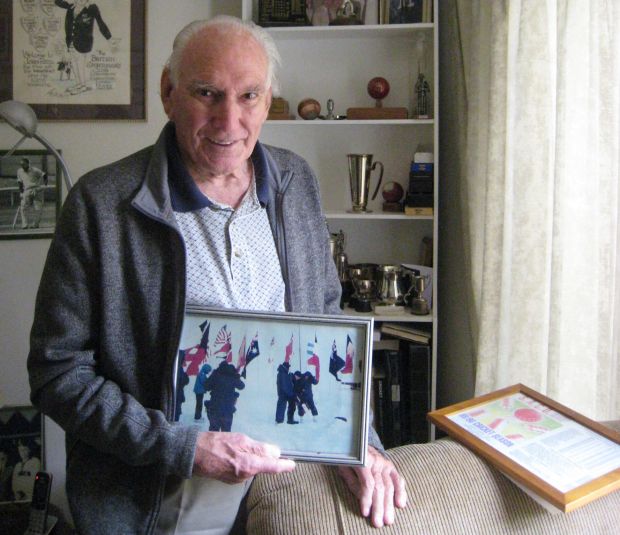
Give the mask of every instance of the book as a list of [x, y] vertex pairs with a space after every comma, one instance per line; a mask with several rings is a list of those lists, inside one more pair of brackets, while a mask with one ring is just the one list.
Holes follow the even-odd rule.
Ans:
[[391, 428], [388, 434], [388, 447], [395, 447], [403, 444], [401, 430], [402, 426], [401, 417], [401, 368], [400, 370], [401, 354], [400, 349], [392, 350], [384, 350], [387, 367], [387, 377], [389, 385], [389, 398], [387, 408], [389, 415], [388, 419], [391, 423]]
[[425, 344], [429, 344], [432, 336], [430, 331], [420, 328], [414, 327], [409, 324], [399, 323], [384, 322], [380, 328], [382, 334], [386, 334], [392, 336], [406, 340]]
[[374, 418], [373, 423], [379, 437], [384, 445], [386, 444], [386, 416], [385, 412], [386, 408], [387, 379], [384, 361], [381, 357], [380, 351], [373, 352], [372, 387], [372, 397], [371, 404], [373, 408], [373, 412]]
[[426, 417], [427, 413], [431, 410], [431, 381], [432, 363], [430, 346], [426, 344], [419, 344], [401, 340], [401, 375], [402, 379], [401, 396], [401, 438], [403, 444], [428, 442], [430, 437], [430, 425]]

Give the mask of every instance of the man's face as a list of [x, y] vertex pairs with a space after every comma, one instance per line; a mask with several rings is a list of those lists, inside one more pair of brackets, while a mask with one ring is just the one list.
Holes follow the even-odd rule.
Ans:
[[21, 166], [24, 171], [27, 171], [29, 168], [29, 164], [28, 160], [22, 160], [21, 162]]
[[257, 141], [262, 125], [266, 119], [271, 100], [271, 90], [267, 88], [267, 59], [261, 47], [252, 38], [211, 28], [194, 37], [186, 47], [180, 66], [178, 83], [174, 88], [167, 71], [163, 73], [161, 92], [164, 108], [170, 120], [175, 123], [177, 139], [184, 162], [195, 179], [229, 174], [243, 171]]

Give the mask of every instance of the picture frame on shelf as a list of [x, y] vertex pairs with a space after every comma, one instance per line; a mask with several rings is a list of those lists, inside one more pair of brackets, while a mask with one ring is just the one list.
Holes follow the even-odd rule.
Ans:
[[368, 440], [369, 420], [372, 318], [224, 310], [195, 307], [186, 310], [179, 349], [173, 371], [175, 396], [176, 421], [199, 426], [204, 430], [242, 432], [254, 439], [278, 445], [284, 457], [305, 461], [355, 466], [364, 464]]
[[45, 150], [17, 150], [11, 153], [6, 150], [0, 150], [0, 239], [50, 238], [54, 233], [61, 206], [61, 186], [63, 179], [61, 164], [53, 154]]
[[[103, 2], [92, 2], [78, 13], [74, 13], [73, 2], [63, 3], [62, 7], [49, 0], [38, 2], [0, 2], [0, 28], [4, 30], [0, 45], [0, 101], [15, 99], [29, 104], [41, 120], [146, 120], [145, 79], [145, 0], [107, 0]], [[70, 29], [82, 22], [83, 30], [88, 37], [77, 48]], [[66, 20], [71, 20], [75, 23], [66, 27]]]
[[258, 18], [257, 22], [260, 26], [267, 27], [306, 26], [310, 24], [307, 15], [306, 4], [312, 0], [258, 0]]
[[35, 475], [39, 471], [45, 469], [44, 448], [44, 430], [42, 413], [34, 407], [30, 406], [0, 406], [0, 503], [21, 502], [31, 502]]
[[425, 0], [389, 0], [389, 24], [404, 24], [419, 23], [423, 22], [423, 15], [424, 9], [423, 5]]
[[516, 384], [451, 406], [430, 412], [427, 416], [431, 422], [492, 464], [547, 510], [569, 512], [620, 488], [620, 434], [606, 427], [522, 384]]

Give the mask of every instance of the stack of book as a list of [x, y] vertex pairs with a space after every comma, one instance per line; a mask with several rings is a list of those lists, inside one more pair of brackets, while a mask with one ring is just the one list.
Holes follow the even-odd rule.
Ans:
[[425, 415], [431, 410], [431, 332], [406, 324], [385, 322], [380, 326], [381, 339], [373, 343], [372, 405], [374, 416], [374, 425], [385, 447], [389, 448], [406, 444], [428, 442], [430, 435], [430, 426]]
[[422, 153], [416, 153], [410, 167], [409, 182], [405, 204], [405, 215], [433, 215], [434, 197], [434, 166], [432, 154]]

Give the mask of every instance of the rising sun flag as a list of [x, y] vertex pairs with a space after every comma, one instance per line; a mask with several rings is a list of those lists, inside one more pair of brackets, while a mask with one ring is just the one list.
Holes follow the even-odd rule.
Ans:
[[224, 324], [217, 334], [214, 344], [221, 346], [215, 350], [215, 357], [225, 359], [227, 363], [232, 363], [232, 354], [231, 333], [227, 330], [227, 326]]

